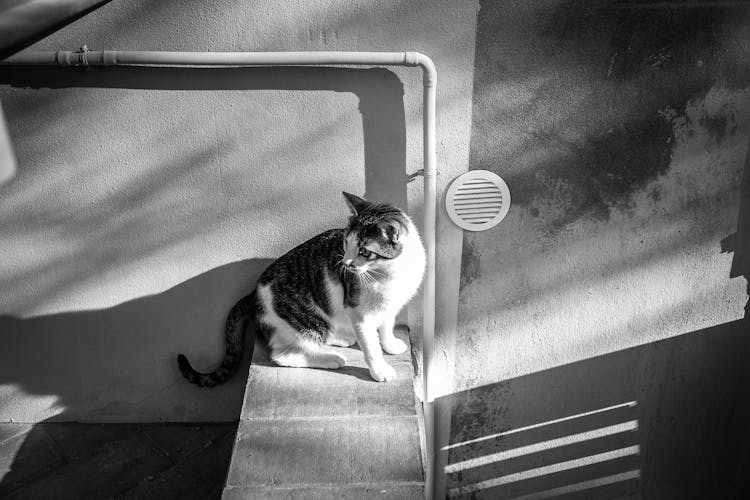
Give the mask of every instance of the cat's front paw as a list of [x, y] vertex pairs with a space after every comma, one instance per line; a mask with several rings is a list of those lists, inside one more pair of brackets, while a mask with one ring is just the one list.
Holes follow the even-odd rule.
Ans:
[[384, 382], [397, 379], [396, 370], [390, 365], [384, 362], [373, 365], [369, 367], [370, 374], [372, 378], [376, 381], [380, 382]]
[[397, 355], [405, 352], [408, 347], [406, 343], [402, 340], [395, 337], [385, 342], [381, 343], [383, 350], [387, 353], [393, 355]]
[[338, 369], [344, 367], [346, 364], [346, 358], [338, 353], [331, 353], [322, 360], [322, 367], [328, 369]]

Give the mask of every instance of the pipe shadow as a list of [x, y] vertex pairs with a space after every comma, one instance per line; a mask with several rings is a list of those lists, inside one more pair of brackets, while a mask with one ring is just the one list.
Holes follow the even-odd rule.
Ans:
[[79, 68], [0, 66], [0, 83], [17, 88], [36, 89], [93, 88], [190, 91], [248, 90], [328, 91], [352, 93], [358, 97], [362, 118], [364, 141], [365, 197], [402, 207], [406, 206], [406, 186], [407, 176], [405, 170], [406, 147], [405, 114], [403, 100], [404, 91], [402, 83], [395, 73], [384, 68], [357, 69], [330, 67], [246, 67], [224, 68], [102, 67]]

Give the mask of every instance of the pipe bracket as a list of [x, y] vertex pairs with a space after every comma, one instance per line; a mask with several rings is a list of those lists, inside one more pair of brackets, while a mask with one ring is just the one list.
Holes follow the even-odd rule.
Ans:
[[89, 65], [87, 54], [92, 51], [86, 45], [82, 45], [78, 50], [73, 53], [78, 55], [78, 66], [82, 66], [88, 69]]

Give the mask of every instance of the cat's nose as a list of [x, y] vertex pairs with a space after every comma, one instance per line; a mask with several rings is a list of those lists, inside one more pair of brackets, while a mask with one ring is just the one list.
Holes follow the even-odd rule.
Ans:
[[344, 262], [344, 264], [348, 267], [354, 267], [353, 263], [353, 259], [346, 259]]

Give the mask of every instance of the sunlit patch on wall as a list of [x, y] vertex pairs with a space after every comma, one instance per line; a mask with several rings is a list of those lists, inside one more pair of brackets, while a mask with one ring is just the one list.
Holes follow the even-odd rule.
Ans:
[[[39, 409], [33, 421], [39, 421], [62, 414], [67, 410], [67, 406], [63, 402], [60, 396], [56, 394], [45, 394], [32, 390], [27, 390], [23, 384], [7, 383], [0, 383], [0, 422], [14, 424], [19, 422], [18, 418], [13, 415], [19, 415], [19, 409], [33, 407]], [[0, 441], [2, 441], [2, 435], [0, 435]]]
[[640, 447], [638, 443], [638, 422], [636, 416], [636, 402], [632, 401], [516, 428], [447, 445], [441, 450], [448, 453], [446, 472], [447, 497], [454, 498], [525, 500], [546, 499], [572, 495], [576, 498], [617, 498], [637, 493], [640, 483]]

